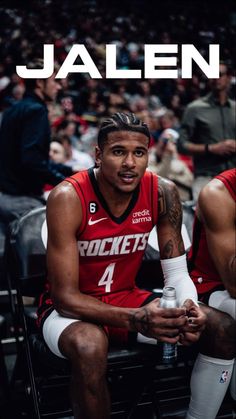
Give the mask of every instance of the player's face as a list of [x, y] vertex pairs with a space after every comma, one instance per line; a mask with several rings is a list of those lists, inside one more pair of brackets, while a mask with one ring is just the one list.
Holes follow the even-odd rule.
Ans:
[[98, 148], [96, 150], [96, 162], [99, 167], [99, 176], [100, 180], [105, 182], [108, 185], [121, 192], [130, 193], [136, 188], [145, 172], [148, 162], [148, 137], [141, 133], [129, 131], [110, 132], [102, 150]]

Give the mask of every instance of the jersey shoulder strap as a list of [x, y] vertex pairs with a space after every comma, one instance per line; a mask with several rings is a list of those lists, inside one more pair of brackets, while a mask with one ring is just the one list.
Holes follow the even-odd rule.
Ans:
[[153, 226], [157, 224], [158, 214], [158, 176], [152, 172], [147, 170], [144, 176], [142, 181], [144, 186], [144, 191], [148, 191], [149, 195], [148, 198], [150, 202], [151, 207], [153, 216]]
[[216, 176], [215, 178], [220, 180], [225, 186], [228, 190], [234, 200], [236, 201], [236, 169], [234, 168], [223, 172]]
[[86, 199], [86, 195], [90, 186], [90, 181], [89, 177], [88, 170], [84, 170], [75, 174], [70, 177], [66, 178], [65, 181], [71, 184], [74, 188], [80, 200], [81, 205], [82, 209], [82, 222], [80, 227], [77, 234], [81, 234], [84, 230], [87, 224], [88, 220], [88, 215]]

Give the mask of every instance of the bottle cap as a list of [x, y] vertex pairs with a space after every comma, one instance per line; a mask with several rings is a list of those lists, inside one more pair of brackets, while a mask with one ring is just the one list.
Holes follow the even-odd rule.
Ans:
[[176, 291], [174, 287], [168, 286], [166, 287], [164, 287], [163, 290], [163, 296], [171, 298], [171, 297], [174, 298], [176, 297]]

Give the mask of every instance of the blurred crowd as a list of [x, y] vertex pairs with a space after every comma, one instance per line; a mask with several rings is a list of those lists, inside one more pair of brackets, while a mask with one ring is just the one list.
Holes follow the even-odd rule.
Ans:
[[[234, 38], [236, 30], [236, 12], [231, 1], [221, 3], [220, 7], [215, 8], [213, 2], [202, 2], [201, 7], [197, 1], [190, 2], [184, 1], [147, 2], [140, 0], [110, 2], [94, 0], [73, 2], [75, 1], [44, 0], [46, 1], [26, 1], [21, 3], [8, 1], [5, 7], [0, 7], [0, 115], [8, 107], [22, 98], [25, 90], [23, 81], [16, 75], [16, 65], [26, 65], [33, 57], [43, 57], [43, 44], [53, 43], [55, 47], [55, 60], [61, 64], [73, 44], [84, 44], [102, 75], [103, 79], [92, 79], [86, 74], [71, 73], [67, 78], [61, 80], [61, 88], [56, 102], [49, 105], [49, 117], [52, 130], [52, 141], [50, 149], [50, 159], [81, 169], [90, 167], [93, 162], [98, 126], [102, 118], [117, 111], [134, 112], [147, 123], [152, 135], [152, 146], [150, 152], [150, 167], [165, 176], [170, 176], [170, 155], [174, 180], [185, 185], [182, 200], [191, 198], [192, 166], [191, 157], [178, 155], [176, 146], [183, 112], [190, 102], [208, 93], [209, 89], [208, 80], [197, 66], [193, 66], [193, 78], [188, 80], [181, 78], [181, 63], [179, 57], [179, 79], [171, 79], [109, 80], [105, 78], [105, 45], [111, 43], [117, 45], [117, 69], [143, 69], [144, 44], [194, 44], [207, 61], [209, 44], [220, 44], [220, 54], [222, 59], [229, 61], [234, 70], [236, 66], [236, 59]], [[233, 76], [230, 96], [235, 94], [235, 80]], [[165, 160], [161, 159], [165, 148]]]

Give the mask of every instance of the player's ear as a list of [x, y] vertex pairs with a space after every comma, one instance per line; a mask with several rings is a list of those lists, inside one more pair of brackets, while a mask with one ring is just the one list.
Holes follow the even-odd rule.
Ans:
[[101, 161], [101, 157], [102, 153], [101, 149], [97, 146], [95, 148], [95, 163], [96, 167], [100, 167]]

